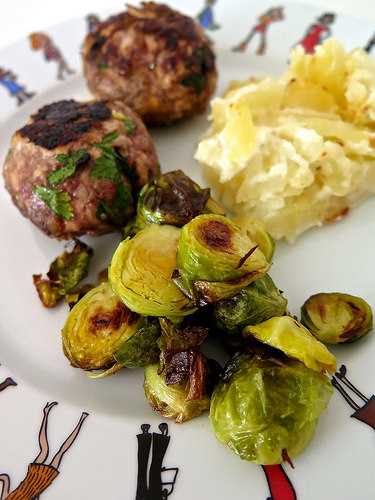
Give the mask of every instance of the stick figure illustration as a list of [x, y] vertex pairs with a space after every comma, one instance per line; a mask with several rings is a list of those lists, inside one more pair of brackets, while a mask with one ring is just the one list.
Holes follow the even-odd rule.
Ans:
[[42, 51], [44, 57], [47, 62], [57, 62], [58, 67], [57, 79], [62, 80], [67, 76], [75, 73], [74, 70], [69, 67], [62, 54], [60, 50], [56, 46], [48, 35], [40, 32], [36, 32], [29, 35], [32, 50], [38, 51]]
[[220, 25], [215, 22], [214, 13], [214, 6], [217, 2], [217, 0], [205, 0], [205, 4], [203, 8], [197, 16], [197, 20], [204, 29], [211, 30], [216, 30], [220, 28]]
[[11, 484], [9, 474], [0, 474], [0, 485], [2, 488], [0, 500], [38, 500], [41, 494], [49, 487], [59, 474], [59, 470], [63, 457], [71, 447], [79, 435], [82, 426], [89, 413], [83, 412], [77, 425], [63, 443], [49, 464], [46, 463], [49, 453], [49, 445], [47, 433], [49, 414], [52, 408], [59, 403], [56, 402], [48, 403], [43, 410], [43, 417], [39, 433], [39, 453], [33, 462], [29, 465], [25, 479], [11, 492]]
[[90, 34], [91, 33], [95, 32], [100, 23], [100, 17], [95, 14], [89, 14], [86, 16], [87, 30]]
[[4, 391], [6, 389], [11, 386], [17, 386], [17, 384], [11, 377], [7, 377], [1, 384], [0, 382], [0, 392]]
[[375, 429], [375, 394], [368, 398], [353, 385], [347, 377], [347, 369], [345, 365], [342, 365], [332, 378], [332, 384], [338, 391], [349, 405], [355, 412], [350, 416], [368, 425], [373, 429]]
[[369, 53], [370, 53], [375, 45], [375, 32], [374, 34], [367, 43], [364, 49], [366, 51]]
[[[160, 433], [149, 433], [150, 425], [144, 423], [141, 427], [141, 434], [137, 434], [138, 448], [138, 472], [137, 483], [136, 500], [165, 500], [173, 493], [179, 469], [175, 467], [171, 468], [167, 468], [163, 466], [163, 461], [170, 442], [170, 437], [168, 434], [168, 425], [162, 422], [159, 426]], [[172, 475], [169, 479], [165, 479], [161, 476], [171, 472]], [[150, 467], [148, 472], [148, 467], [151, 451], [152, 451]]]
[[28, 92], [25, 87], [25, 86], [17, 82], [17, 76], [11, 71], [4, 68], [0, 67], [0, 86], [2, 86], [9, 92], [10, 96], [17, 98], [17, 104], [20, 105], [26, 101], [34, 96], [36, 94], [33, 92]]
[[335, 14], [331, 12], [328, 12], [323, 14], [317, 18], [316, 22], [309, 26], [304, 36], [296, 45], [302, 45], [306, 53], [310, 54], [314, 53], [316, 46], [320, 45], [321, 43], [332, 35], [331, 26], [334, 22], [336, 18]]
[[235, 46], [232, 50], [236, 52], [244, 52], [247, 48], [250, 43], [256, 35], [259, 35], [259, 44], [255, 54], [260, 55], [265, 54], [267, 47], [267, 36], [268, 30], [271, 24], [275, 22], [281, 21], [285, 19], [283, 7], [275, 7], [268, 10], [258, 18], [258, 22], [250, 31], [243, 41], [239, 45]]

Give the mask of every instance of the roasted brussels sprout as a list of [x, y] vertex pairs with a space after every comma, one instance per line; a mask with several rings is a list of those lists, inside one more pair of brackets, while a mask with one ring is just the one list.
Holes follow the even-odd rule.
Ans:
[[164, 375], [159, 373], [159, 364], [154, 364], [145, 368], [145, 377], [144, 386], [145, 394], [152, 408], [166, 418], [170, 418], [174, 419], [176, 423], [181, 423], [196, 417], [205, 411], [209, 409], [210, 403], [210, 399], [208, 395], [204, 395], [199, 399], [189, 399], [189, 394], [191, 389], [189, 381], [176, 384], [167, 385]]
[[245, 326], [251, 325], [255, 325], [275, 316], [281, 316], [286, 313], [287, 301], [275, 285], [270, 276], [267, 274], [249, 285], [231, 298], [219, 301], [213, 307], [213, 316], [216, 327], [221, 331], [233, 334], [240, 333]]
[[128, 309], [114, 293], [108, 283], [103, 283], [86, 294], [73, 308], [69, 314], [62, 332], [63, 351], [73, 366], [88, 370], [111, 370], [115, 365], [122, 366], [116, 359], [116, 354], [126, 340], [133, 336], [144, 320]]
[[301, 362], [284, 357], [280, 359], [269, 358], [251, 354], [243, 354], [234, 358], [227, 366], [222, 380], [216, 387], [211, 398], [210, 415], [212, 426], [217, 438], [228, 446], [243, 459], [264, 465], [282, 463], [286, 456], [292, 458], [302, 452], [313, 436], [318, 419], [326, 407], [333, 392], [329, 379], [324, 375], [307, 368]]
[[256, 243], [266, 258], [268, 262], [272, 262], [275, 250], [275, 242], [271, 235], [267, 232], [263, 223], [259, 220], [253, 219], [245, 215], [234, 218], [234, 222], [240, 227], [242, 231], [246, 232], [254, 243]]
[[218, 204], [214, 207], [212, 202], [208, 203], [210, 199], [210, 189], [203, 189], [180, 170], [164, 173], [141, 189], [138, 201], [137, 209], [136, 228], [141, 229], [146, 225], [151, 223], [158, 224], [167, 224], [181, 227], [197, 216], [205, 212], [211, 208], [219, 209]]
[[336, 344], [353, 342], [369, 333], [373, 327], [373, 316], [371, 307], [366, 301], [359, 297], [341, 293], [320, 293], [310, 297], [304, 304], [301, 309], [301, 321], [312, 333], [317, 338], [322, 342], [329, 344]]
[[189, 299], [184, 296], [171, 279], [172, 272], [176, 267], [176, 254], [180, 230], [172, 226], [166, 225], [150, 225], [138, 232], [134, 238], [126, 240], [120, 243], [113, 256], [109, 271], [109, 280], [113, 289], [132, 311], [148, 316], [180, 317], [191, 314], [195, 309]]
[[243, 336], [253, 336], [259, 341], [264, 343], [281, 351], [288, 356], [299, 360], [312, 370], [320, 372], [329, 372], [334, 373], [336, 369], [336, 359], [333, 354], [329, 352], [327, 348], [312, 335], [306, 328], [293, 318], [289, 316], [275, 317], [257, 325], [244, 327]]
[[59, 301], [66, 295], [77, 287], [81, 280], [87, 276], [90, 261], [93, 254], [92, 249], [85, 244], [78, 240], [74, 240], [74, 245], [72, 251], [66, 251], [53, 261], [47, 274], [48, 279], [43, 279], [41, 275], [33, 275], [33, 281], [41, 301], [45, 307], [50, 308], [56, 306]]
[[210, 214], [197, 216], [182, 228], [178, 245], [177, 258], [178, 273], [174, 273], [174, 282], [183, 290], [185, 294], [200, 305], [216, 302], [221, 299], [233, 296], [240, 290], [266, 273], [270, 265], [258, 246], [233, 223], [224, 216]]
[[134, 368], [143, 367], [157, 362], [159, 358], [160, 352], [157, 342], [160, 336], [160, 329], [158, 321], [156, 318], [146, 318], [148, 317], [142, 319], [137, 330], [133, 335], [120, 345], [115, 355], [115, 359], [123, 366], [129, 368]]

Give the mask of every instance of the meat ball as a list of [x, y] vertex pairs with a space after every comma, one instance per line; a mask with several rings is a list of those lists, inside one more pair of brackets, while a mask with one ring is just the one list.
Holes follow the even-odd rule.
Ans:
[[100, 24], [95, 31], [86, 36], [83, 49], [83, 61], [84, 73], [91, 92], [98, 98], [103, 99], [114, 98], [122, 100], [140, 114], [146, 124], [157, 125], [167, 124], [183, 118], [192, 116], [204, 111], [216, 87], [217, 77], [215, 58], [210, 41], [205, 35], [203, 30], [193, 19], [178, 12], [165, 5], [148, 2], [138, 8], [128, 5], [128, 10], [115, 16]]
[[31, 117], [30, 121], [13, 135], [11, 146], [5, 161], [3, 173], [6, 187], [18, 209], [47, 235], [60, 239], [69, 239], [85, 234], [98, 235], [110, 232], [123, 225], [134, 215], [136, 194], [143, 185], [152, 179], [159, 169], [157, 156], [151, 139], [141, 119], [121, 101], [110, 102], [98, 101], [83, 103], [72, 100], [63, 100], [43, 107]]

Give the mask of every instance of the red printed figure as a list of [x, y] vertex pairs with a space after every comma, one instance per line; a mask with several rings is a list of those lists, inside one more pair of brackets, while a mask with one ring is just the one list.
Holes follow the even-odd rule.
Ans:
[[65, 75], [70, 75], [74, 73], [74, 70], [69, 67], [62, 54], [60, 50], [56, 46], [48, 35], [44, 33], [37, 32], [29, 35], [32, 50], [38, 51], [42, 51], [44, 57], [47, 62], [56, 62], [58, 66], [58, 71], [57, 78], [62, 81], [65, 77]]
[[283, 7], [276, 7], [270, 9], [258, 18], [258, 22], [250, 31], [246, 37], [239, 45], [235, 46], [232, 50], [238, 52], [244, 52], [254, 37], [258, 35], [259, 39], [259, 44], [255, 54], [260, 55], [265, 54], [267, 47], [267, 33], [269, 28], [272, 23], [284, 20], [284, 14]]
[[50, 463], [46, 463], [49, 455], [49, 445], [47, 431], [49, 414], [52, 408], [59, 403], [53, 402], [47, 404], [43, 411], [43, 418], [39, 433], [39, 453], [33, 462], [29, 465], [25, 479], [11, 492], [11, 486], [9, 474], [0, 474], [0, 500], [38, 500], [40, 495], [49, 487], [59, 474], [59, 467], [64, 456], [74, 443], [88, 414], [83, 412], [78, 423], [71, 433], [63, 443]]
[[314, 53], [316, 46], [320, 45], [323, 41], [330, 37], [332, 33], [330, 27], [334, 22], [337, 16], [333, 13], [325, 13], [319, 17], [316, 22], [310, 26], [301, 41], [297, 43], [302, 46], [307, 54], [311, 54]]
[[286, 473], [281, 465], [266, 465], [262, 467], [266, 477], [270, 491], [271, 496], [266, 499], [268, 500], [296, 500], [297, 498], [296, 493], [292, 484]]

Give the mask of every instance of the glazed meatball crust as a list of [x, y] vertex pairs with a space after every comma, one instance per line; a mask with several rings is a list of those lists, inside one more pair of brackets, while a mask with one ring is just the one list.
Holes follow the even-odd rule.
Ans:
[[[126, 223], [134, 213], [134, 205], [135, 195], [142, 186], [154, 177], [158, 170], [158, 161], [152, 141], [141, 119], [122, 102], [101, 102], [79, 103], [73, 100], [67, 100], [45, 106], [32, 116], [29, 123], [15, 133], [4, 166], [3, 173], [6, 187], [19, 210], [46, 234], [59, 239], [69, 239], [85, 234], [98, 235], [114, 231], [118, 224]], [[99, 157], [104, 155], [103, 150], [96, 146], [111, 132], [114, 139], [110, 144], [120, 161], [122, 168], [118, 179], [115, 183], [110, 177], [93, 175], [93, 170]], [[39, 186], [65, 193], [69, 196], [72, 215], [69, 219], [55, 213], [38, 195], [35, 190]], [[81, 151], [80, 157], [76, 164], [75, 172], [57, 185], [51, 185], [49, 175], [63, 166], [58, 160], [63, 155], [70, 157], [72, 153]], [[122, 191], [128, 194], [128, 201], [117, 215], [116, 221], [97, 209], [103, 206], [111, 207], [115, 201], [120, 183]]]
[[98, 26], [94, 33], [87, 34], [83, 50], [83, 67], [89, 88], [97, 98], [107, 99], [112, 96], [121, 99], [141, 115], [147, 124], [166, 124], [204, 111], [216, 87], [217, 77], [214, 55], [211, 44], [201, 27], [192, 19], [164, 5], [148, 2], [137, 8], [129, 6], [127, 11], [111, 18]]

